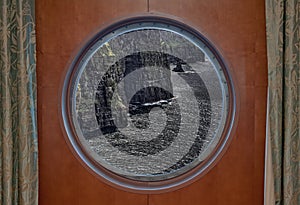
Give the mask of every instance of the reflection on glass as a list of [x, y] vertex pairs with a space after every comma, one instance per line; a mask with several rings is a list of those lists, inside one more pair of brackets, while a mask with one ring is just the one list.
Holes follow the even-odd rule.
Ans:
[[200, 163], [212, 152], [219, 140], [227, 117], [227, 86], [222, 81], [224, 77], [217, 64], [209, 60], [215, 57], [200, 50], [201, 45], [197, 45], [190, 40], [171, 30], [150, 27], [152, 28], [137, 28], [117, 35], [96, 47], [93, 54], [85, 58], [87, 63], [81, 64], [81, 71], [77, 78], [74, 94], [73, 113], [73, 119], [80, 139], [86, 150], [99, 164], [115, 173], [128, 178], [145, 181], [155, 181], [175, 177], [191, 169]]

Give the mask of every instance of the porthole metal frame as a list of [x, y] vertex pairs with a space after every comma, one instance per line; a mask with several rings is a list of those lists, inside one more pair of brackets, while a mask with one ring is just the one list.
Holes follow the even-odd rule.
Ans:
[[[72, 150], [84, 166], [90, 170], [98, 177], [107, 183], [119, 188], [135, 192], [150, 193], [156, 193], [176, 189], [192, 182], [196, 179], [202, 176], [215, 165], [227, 148], [231, 138], [231, 133], [234, 123], [236, 112], [236, 97], [232, 79], [229, 74], [229, 71], [222, 57], [209, 40], [196, 30], [185, 24], [173, 19], [157, 16], [144, 16], [125, 19], [113, 24], [105, 29], [101, 30], [98, 34], [91, 38], [79, 52], [72, 62], [66, 74], [62, 88], [61, 109], [63, 123], [67, 138], [67, 141], [70, 145]], [[220, 134], [221, 136], [217, 145], [207, 158], [189, 171], [185, 171], [180, 175], [173, 178], [162, 179], [157, 181], [141, 181], [123, 177], [103, 167], [90, 156], [85, 151], [78, 135], [82, 134], [77, 124], [73, 122], [75, 99], [70, 98], [77, 92], [75, 86], [77, 85], [83, 69], [91, 57], [102, 45], [118, 35], [129, 32], [144, 29], [156, 29], [170, 31], [179, 35], [187, 39], [193, 43], [207, 55], [217, 71], [218, 76], [220, 80], [226, 86], [222, 86], [223, 104], [225, 98], [225, 108], [227, 113], [227, 119], [223, 130]]]

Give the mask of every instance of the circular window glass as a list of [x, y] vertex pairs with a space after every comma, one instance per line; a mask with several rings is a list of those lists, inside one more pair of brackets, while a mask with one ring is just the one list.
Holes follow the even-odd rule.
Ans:
[[142, 21], [140, 19], [125, 22], [112, 26], [96, 35], [83, 49], [74, 61], [67, 76], [63, 90], [63, 112], [64, 122], [70, 142], [83, 161], [98, 174], [115, 181], [114, 175], [122, 178], [140, 182], [155, 182], [173, 179], [196, 169], [198, 174], [208, 167], [220, 152], [228, 138], [228, 129], [232, 114], [232, 92], [227, 71], [218, 54], [203, 36], [182, 24], [156, 19]]

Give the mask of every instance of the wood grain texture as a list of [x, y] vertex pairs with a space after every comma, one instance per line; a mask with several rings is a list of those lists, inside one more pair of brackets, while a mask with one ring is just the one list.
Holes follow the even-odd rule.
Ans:
[[231, 145], [223, 157], [215, 167], [205, 176], [186, 188], [171, 193], [154, 195], [150, 196], [150, 204], [154, 205], [177, 204], [210, 204], [215, 205], [228, 204], [232, 205], [239, 204], [263, 204], [263, 183], [264, 161], [265, 122], [267, 87], [267, 73], [264, 8], [264, 1], [254, 0], [239, 1], [235, 0], [197, 1], [199, 0], [175, 0], [171, 2], [156, 0], [150, 0], [150, 12], [179, 17], [180, 20], [195, 27], [207, 37], [216, 47], [221, 53], [229, 66], [229, 69], [235, 83], [239, 103], [238, 110], [238, 115], [236, 127]]
[[61, 204], [90, 205], [98, 204], [109, 205], [141, 205], [145, 204], [156, 205], [193, 205], [197, 204], [214, 205], [228, 204], [233, 205], [263, 204], [263, 182], [264, 148], [267, 75], [264, 6], [264, 1], [256, 0], [217, 0], [213, 1], [199, 0], [149, 0], [149, 14], [172, 16], [196, 28], [211, 40], [226, 60], [235, 83], [238, 94], [238, 109], [239, 113], [231, 145], [225, 154], [216, 166], [202, 178], [192, 184], [173, 192], [151, 195], [130, 193], [118, 190], [106, 184], [99, 180], [82, 166], [70, 150], [64, 138], [63, 130], [60, 121], [60, 87], [70, 59], [88, 37], [100, 28], [116, 19], [141, 13], [147, 12], [147, 0], [112, 0], [108, 1], [100, 0], [81, 1], [77, 0], [41, 0], [36, 2], [37, 44], [38, 107], [40, 167], [40, 194], [39, 199], [41, 205], [57, 205]]
[[147, 10], [147, 2], [138, 0], [136, 1], [129, 0], [121, 1], [114, 0], [106, 1], [92, 0], [86, 1], [72, 0], [56, 0], [50, 1], [42, 0], [36, 2], [37, 45], [38, 104], [39, 144], [39, 166], [40, 170], [39, 199], [39, 204], [44, 205], [74, 204], [75, 205], [97, 205], [101, 204], [106, 205], [140, 205], [147, 204], [147, 195], [139, 195], [118, 190], [107, 185], [99, 180], [82, 166], [70, 150], [64, 138], [63, 131], [60, 122], [60, 113], [59, 109], [60, 101], [60, 87], [70, 59], [80, 46], [84, 42], [97, 30], [105, 24], [123, 16], [144, 12]]

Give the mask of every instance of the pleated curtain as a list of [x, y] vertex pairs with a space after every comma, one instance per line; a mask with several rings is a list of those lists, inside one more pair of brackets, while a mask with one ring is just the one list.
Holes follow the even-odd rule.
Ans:
[[299, 28], [300, 24], [300, 4], [298, 0], [266, 0], [266, 26], [267, 34], [268, 68], [269, 93], [268, 104], [268, 140], [269, 144], [267, 152], [269, 154], [267, 158], [267, 168], [266, 177], [267, 181], [266, 194], [266, 205], [300, 205], [300, 109], [299, 111], [300, 103], [300, 32]]
[[0, 205], [33, 205], [38, 203], [38, 160], [37, 137], [36, 100], [36, 72], [35, 43], [35, 29], [34, 0], [0, 0], [0, 93], [0, 194]]

